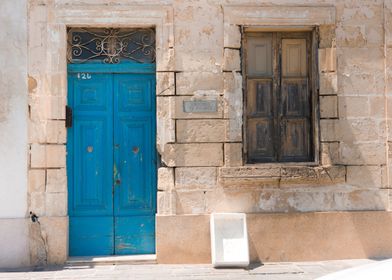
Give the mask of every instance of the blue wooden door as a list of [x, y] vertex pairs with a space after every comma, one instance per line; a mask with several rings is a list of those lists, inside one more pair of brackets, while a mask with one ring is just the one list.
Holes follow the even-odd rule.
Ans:
[[67, 158], [70, 227], [69, 234], [70, 241], [69, 254], [75, 256], [126, 254], [149, 254], [155, 252], [156, 173], [155, 132], [155, 74], [128, 74], [70, 72], [68, 84], [68, 104], [73, 110], [73, 125], [68, 129]]

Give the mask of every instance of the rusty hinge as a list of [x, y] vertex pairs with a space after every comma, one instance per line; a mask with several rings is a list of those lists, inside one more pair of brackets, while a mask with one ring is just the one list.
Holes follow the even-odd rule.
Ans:
[[73, 115], [72, 108], [68, 106], [66, 106], [66, 114], [65, 127], [68, 128], [72, 127], [73, 121]]

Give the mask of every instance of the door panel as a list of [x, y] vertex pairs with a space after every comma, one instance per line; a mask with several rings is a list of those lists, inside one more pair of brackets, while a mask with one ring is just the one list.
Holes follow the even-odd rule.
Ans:
[[70, 226], [69, 236], [70, 240], [70, 256], [93, 255], [104, 255], [113, 253], [113, 205], [112, 192], [113, 178], [112, 174], [113, 158], [112, 148], [113, 142], [113, 107], [112, 96], [107, 93], [112, 91], [112, 76], [108, 74], [91, 74], [88, 79], [83, 79], [79, 74], [70, 74], [68, 82], [68, 104], [73, 110], [73, 127], [67, 131], [68, 136], [67, 149], [68, 195], [68, 203]]
[[114, 136], [115, 154], [115, 163], [118, 173], [115, 179], [116, 183], [114, 195], [115, 235], [115, 254], [138, 254], [155, 252], [155, 228], [149, 225], [149, 221], [155, 221], [156, 173], [154, 141], [155, 137], [155, 95], [153, 90], [155, 86], [155, 75], [130, 75], [116, 74], [114, 78], [114, 121], [115, 131]]
[[282, 77], [302, 77], [307, 76], [307, 69], [306, 46], [306, 39], [282, 39]]
[[248, 52], [247, 61], [246, 66], [247, 64], [247, 71], [248, 75], [253, 76], [263, 76], [268, 77], [272, 76], [273, 71], [272, 60], [273, 56], [272, 55], [272, 33], [266, 33], [261, 36], [249, 36], [247, 39], [247, 48]]
[[155, 252], [155, 215], [148, 215], [146, 216], [116, 217], [115, 218], [115, 227], [116, 231], [115, 240], [115, 254], [121, 255], [130, 254], [151, 254]]
[[306, 160], [309, 155], [309, 136], [307, 135], [308, 127], [308, 123], [306, 119], [293, 119], [284, 121], [282, 128], [282, 160], [287, 161], [302, 160]]
[[273, 161], [274, 159], [273, 136], [273, 126], [272, 122], [268, 120], [258, 119], [249, 119], [248, 124], [248, 133], [247, 137], [248, 139], [249, 155], [249, 159], [251, 162], [256, 160]]
[[150, 148], [151, 144], [150, 134], [151, 130], [151, 121], [147, 118], [143, 119], [137, 118], [133, 119], [124, 117], [118, 120], [119, 130], [119, 138], [118, 136], [119, 150], [115, 152], [119, 163], [119, 174], [121, 182], [119, 186], [116, 186], [115, 195], [115, 215], [134, 215], [136, 212], [145, 213], [152, 210], [152, 203], [151, 190], [152, 181], [150, 176], [144, 174], [152, 174], [152, 161]]
[[112, 173], [107, 171], [112, 166], [107, 161], [111, 156], [108, 151], [107, 147], [111, 145], [110, 140], [106, 139], [105, 134], [108, 132], [107, 123], [104, 116], [100, 116], [91, 121], [91, 117], [78, 117], [74, 124], [75, 133], [79, 136], [75, 138], [74, 144], [75, 162], [75, 170], [74, 175], [76, 180], [74, 185], [79, 187], [74, 196], [73, 213], [78, 216], [103, 214], [112, 215], [112, 208], [111, 191], [109, 187], [112, 183]]
[[69, 239], [69, 256], [87, 256], [110, 255], [114, 254], [114, 239], [113, 220], [113, 216], [77, 217], [70, 217], [69, 232], [70, 241]]

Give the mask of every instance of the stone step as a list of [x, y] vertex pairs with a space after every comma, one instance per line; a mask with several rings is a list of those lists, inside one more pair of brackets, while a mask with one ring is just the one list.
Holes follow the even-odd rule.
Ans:
[[66, 266], [73, 266], [96, 265], [112, 265], [125, 264], [129, 265], [142, 264], [156, 264], [156, 254], [152, 255], [135, 255], [113, 256], [97, 256], [75, 257], [69, 257], [66, 263]]

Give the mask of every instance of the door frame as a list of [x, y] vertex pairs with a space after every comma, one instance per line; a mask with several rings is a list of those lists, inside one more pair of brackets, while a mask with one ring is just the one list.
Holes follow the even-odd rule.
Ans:
[[[119, 74], [151, 74], [155, 75], [155, 84], [157, 79], [156, 74], [156, 63], [143, 63], [125, 62], [117, 64], [104, 64], [101, 62], [89, 62], [81, 64], [67, 64], [67, 85], [69, 82], [69, 73], [86, 73]], [[156, 86], [153, 90], [152, 98], [155, 98], [154, 103], [155, 104], [153, 112], [155, 116], [152, 126], [153, 140], [152, 152], [156, 154], [153, 168], [155, 171], [153, 175], [153, 181], [155, 185], [155, 188], [152, 193], [152, 201], [155, 208], [155, 218], [157, 213], [157, 202], [158, 180], [157, 176], [158, 170], [158, 151], [156, 146], [157, 136], [157, 125], [156, 114], [157, 110], [156, 103]], [[73, 147], [72, 143], [68, 139], [68, 128], [67, 131], [66, 154], [67, 191], [69, 195], [69, 178], [73, 178], [73, 171], [74, 167], [72, 161], [74, 155], [72, 151]], [[67, 203], [67, 214], [69, 218], [69, 212], [71, 200], [68, 196]], [[155, 255], [156, 253], [156, 226], [154, 231], [155, 237]], [[67, 237], [69, 242], [70, 228], [68, 227]], [[67, 86], [67, 103], [68, 105], [69, 91]], [[69, 251], [70, 243], [68, 242], [67, 246]]]

